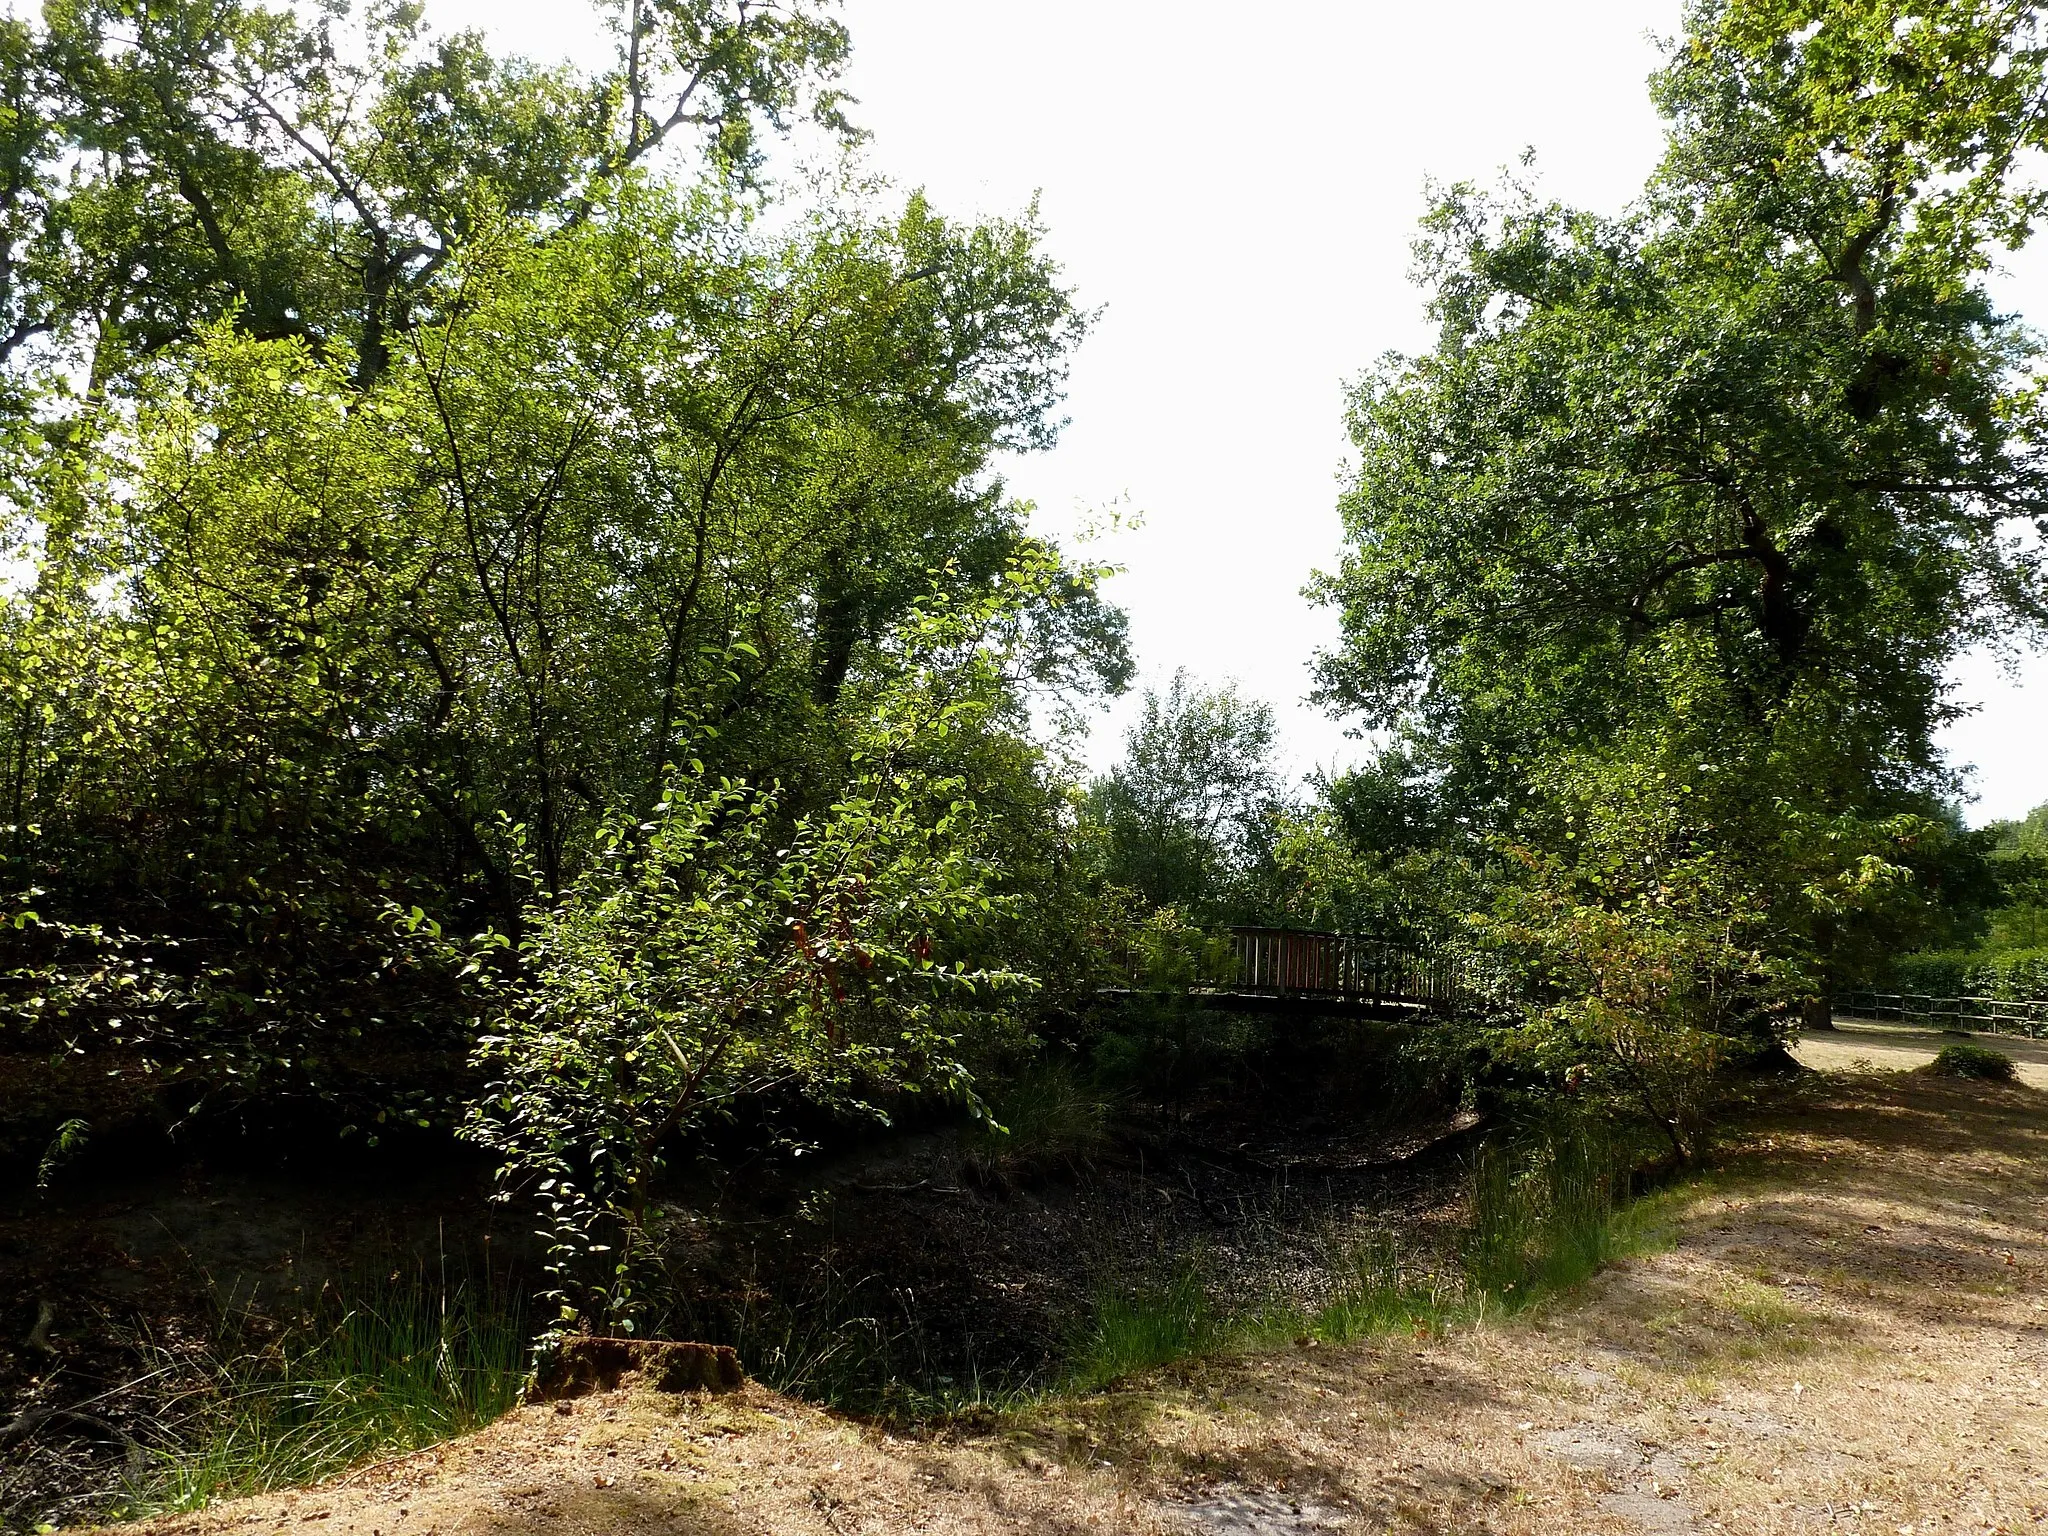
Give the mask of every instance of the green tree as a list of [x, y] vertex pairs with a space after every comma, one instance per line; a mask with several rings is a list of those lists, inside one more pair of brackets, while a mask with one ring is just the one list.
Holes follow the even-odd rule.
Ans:
[[[67, 68], [65, 90], [102, 64], [184, 60], [149, 96], [214, 127], [251, 58], [301, 72], [262, 171], [217, 209], [259, 223], [277, 187], [302, 233], [347, 240], [278, 256], [294, 283], [362, 269], [354, 211], [332, 207], [308, 114], [345, 110], [381, 199], [416, 186], [461, 206], [387, 300], [292, 298], [303, 325], [268, 326], [256, 291], [176, 284], [189, 303], [118, 355], [85, 400], [29, 369], [16, 377], [44, 448], [24, 456], [11, 532], [29, 573], [0, 607], [0, 744], [7, 767], [6, 873], [27, 925], [10, 932], [11, 992], [44, 1028], [149, 1043], [152, 1069], [325, 1077], [381, 1030], [463, 1053], [451, 978], [393, 964], [387, 909], [416, 907], [451, 933], [492, 929], [519, 943], [532, 913], [580, 882], [615, 830], [658, 814], [684, 752], [768, 800], [779, 828], [821, 824], [858, 776], [854, 757], [876, 700], [932, 664], [901, 637], [935, 599], [972, 608], [1001, 593], [1001, 688], [986, 729], [932, 737], [919, 771], [969, 779], [1007, 853], [1051, 881], [1063, 802], [1028, 729], [1034, 700], [1121, 684], [1130, 671], [1121, 616], [1096, 598], [1097, 570], [1061, 564], [994, 473], [995, 455], [1052, 441], [1066, 360], [1085, 323], [1044, 250], [1037, 218], [950, 223], [916, 195], [891, 206], [852, 174], [770, 224], [733, 182], [748, 166], [748, 124], [824, 112], [840, 34], [809, 7], [641, 4], [623, 73], [596, 83], [488, 60], [473, 39], [430, 43], [409, 7], [370, 10], [367, 56], [291, 18], [232, 7], [144, 7]], [[484, 162], [575, 123], [547, 105], [563, 92], [590, 105], [599, 133], [555, 171], [519, 151], [520, 192]], [[69, 27], [113, 25], [114, 10], [80, 6], [10, 37], [48, 68]], [[711, 161], [664, 174], [650, 150], [700, 129]], [[461, 56], [482, 97], [420, 84], [428, 62]], [[445, 108], [446, 155], [430, 165], [406, 150]], [[650, 118], [655, 63], [695, 82]], [[136, 149], [143, 184], [170, 163]], [[49, 228], [77, 210], [45, 201]], [[164, 214], [187, 237], [198, 213]]]
[[545, 1208], [567, 1321], [578, 1317], [630, 1330], [662, 1224], [655, 1188], [665, 1154], [685, 1133], [766, 1093], [796, 1093], [823, 1105], [887, 1118], [893, 1100], [927, 1090], [974, 1101], [964, 1042], [1000, 1023], [1007, 995], [1032, 985], [1031, 977], [976, 959], [981, 934], [1014, 902], [1006, 872], [987, 857], [985, 819], [964, 776], [931, 771], [952, 738], [984, 732], [1004, 705], [1003, 622], [1055, 568], [1020, 568], [1016, 585], [963, 609], [937, 596], [897, 637], [924, 664], [908, 668], [868, 706], [847, 787], [829, 807], [789, 820], [773, 790], [709, 776], [700, 760], [674, 772], [650, 816], [609, 819], [597, 834], [595, 855], [568, 886], [530, 908], [510, 967], [495, 963], [496, 934], [470, 944], [476, 1000], [485, 1010], [477, 1057], [494, 1079], [472, 1113], [465, 1134], [500, 1155], [505, 1192], [531, 1191]]
[[1991, 848], [1987, 864], [1996, 889], [1985, 904], [1990, 908], [1984, 946], [1992, 952], [2048, 948], [2048, 804], [2043, 804], [2021, 819], [1990, 822], [1982, 831]]
[[382, 0], [326, 7], [316, 16], [234, 0], [50, 0], [38, 21], [8, 19], [0, 29], [0, 61], [11, 111], [4, 220], [17, 238], [0, 281], [0, 324], [87, 375], [93, 393], [127, 388], [161, 351], [223, 316], [255, 336], [350, 347], [359, 384], [373, 382], [390, 362], [394, 340], [434, 313], [447, 292], [438, 274], [487, 217], [511, 217], [538, 235], [587, 220], [621, 178], [666, 151], [692, 154], [733, 185], [745, 185], [760, 163], [760, 134], [806, 118], [851, 135], [832, 84], [847, 57], [848, 37], [827, 4], [804, 0], [633, 0], [617, 12], [618, 64], [593, 76], [492, 56], [478, 34], [434, 35], [419, 4]]
[[1181, 670], [1164, 691], [1146, 690], [1138, 717], [1126, 732], [1124, 760], [1090, 786], [1083, 812], [1101, 834], [1103, 879], [1134, 894], [1149, 907], [1175, 907], [1203, 922], [1256, 920], [1263, 904], [1276, 822], [1287, 801], [1274, 761], [1277, 730], [1271, 706], [1241, 697], [1233, 686], [1205, 690]]
[[2034, 337], [1992, 306], [1981, 281], [1994, 249], [2025, 239], [2041, 198], [2019, 173], [2042, 134], [2044, 48], [2034, 7], [2019, 4], [1702, 0], [1654, 87], [1671, 129], [1666, 161], [1639, 204], [1618, 219], [1460, 186], [1438, 196], [1417, 249], [1441, 339], [1427, 356], [1390, 360], [1357, 387], [1350, 421], [1360, 467], [1343, 501], [1347, 554], [1313, 591], [1340, 610], [1344, 641], [1321, 660], [1321, 694], [1333, 706], [1406, 731], [1477, 829], [1520, 839], [1557, 824], [1540, 765], [1623, 741], [1639, 760], [1686, 760], [1746, 786], [1709, 833], [1726, 857], [1764, 861], [1736, 885], [1772, 892], [1775, 938], [1822, 1019], [1829, 986], [1911, 929], [1822, 899], [1870, 856], [1904, 870], [1930, 842], [1952, 787], [1933, 735], [1953, 713], [1943, 668], [1964, 646], [2038, 632], [2048, 588], [2014, 527], [2048, 523], [2048, 476]]

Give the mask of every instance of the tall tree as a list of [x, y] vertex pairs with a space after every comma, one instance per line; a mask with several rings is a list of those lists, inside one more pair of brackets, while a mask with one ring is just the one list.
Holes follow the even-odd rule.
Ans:
[[1991, 304], [1982, 279], [1995, 250], [2026, 239], [2043, 196], [2022, 174], [2043, 139], [2047, 50], [2035, 6], [1971, 0], [1699, 0], [1653, 89], [1670, 125], [1669, 153], [1641, 202], [1617, 219], [1458, 186], [1437, 198], [1417, 248], [1441, 339], [1426, 357], [1391, 360], [1357, 387], [1350, 421], [1360, 466], [1343, 503], [1348, 550], [1314, 592], [1340, 610], [1344, 641], [1320, 663], [1324, 699], [1413, 735], [1472, 816], [1504, 833], [1564, 837], [1532, 770], [1573, 753], [1708, 766], [1749, 792], [1721, 800], [1716, 819], [1677, 818], [1674, 835], [1740, 851], [1783, 947], [1805, 953], [1818, 998], [1832, 970], [1855, 963], [1857, 916], [1826, 896], [1868, 856], [1910, 872], [1951, 786], [1934, 734], [1955, 712], [1942, 673], [1964, 646], [2036, 632], [2048, 613], [2048, 579], [2018, 530], [2048, 528], [2048, 470], [2035, 338]]
[[1124, 758], [1090, 787], [1084, 809], [1101, 833], [1105, 878], [1154, 907], [1174, 906], [1198, 921], [1245, 920], [1256, 917], [1285, 794], [1274, 762], [1277, 728], [1271, 705], [1241, 696], [1233, 685], [1204, 689], [1181, 670], [1164, 691], [1146, 690], [1139, 715], [1126, 733]]
[[435, 310], [438, 273], [484, 218], [507, 215], [542, 232], [586, 219], [618, 179], [667, 151], [693, 151], [731, 184], [743, 185], [760, 164], [759, 133], [807, 117], [850, 135], [833, 86], [849, 40], [827, 0], [634, 0], [618, 15], [619, 63], [593, 76], [491, 55], [478, 34], [436, 35], [410, 0], [332, 7], [317, 16], [235, 0], [50, 0], [39, 19], [0, 22], [0, 61], [10, 112], [0, 218], [13, 238], [0, 274], [0, 321], [16, 348], [33, 337], [44, 355], [82, 369], [94, 391], [116, 389], [150, 358], [221, 315], [258, 337], [294, 336], [352, 347], [358, 383], [373, 382], [390, 363], [394, 340]]

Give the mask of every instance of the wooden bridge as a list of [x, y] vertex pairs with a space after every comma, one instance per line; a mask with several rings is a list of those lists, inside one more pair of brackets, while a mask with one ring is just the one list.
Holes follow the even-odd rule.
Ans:
[[1228, 953], [1207, 979], [1188, 989], [1189, 1000], [1208, 1006], [1292, 1012], [1407, 1018], [1450, 1014], [1472, 999], [1476, 991], [1462, 959], [1444, 952], [1431, 953], [1385, 940], [1336, 933], [1262, 927], [1235, 927], [1227, 931]]

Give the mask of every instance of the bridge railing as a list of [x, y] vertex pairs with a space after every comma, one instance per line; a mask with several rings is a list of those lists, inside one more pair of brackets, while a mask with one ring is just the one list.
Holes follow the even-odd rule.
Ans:
[[1424, 952], [1391, 941], [1334, 933], [1258, 927], [1236, 927], [1229, 933], [1234, 972], [1226, 984], [1243, 993], [1284, 997], [1325, 998], [1411, 1006], [1449, 1012], [1471, 993], [1464, 962], [1447, 952]]

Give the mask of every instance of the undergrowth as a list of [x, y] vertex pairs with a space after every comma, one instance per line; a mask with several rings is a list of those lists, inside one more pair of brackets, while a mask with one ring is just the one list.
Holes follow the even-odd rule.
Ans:
[[[927, 1423], [985, 1418], [1053, 1397], [1091, 1392], [1160, 1365], [1292, 1340], [1340, 1343], [1391, 1333], [1433, 1336], [1574, 1287], [1613, 1259], [1660, 1241], [1669, 1201], [1625, 1199], [1616, 1152], [1597, 1136], [1550, 1134], [1482, 1148], [1470, 1167], [1468, 1221], [1447, 1250], [1410, 1249], [1386, 1233], [1329, 1244], [1326, 1298], [1313, 1307], [1276, 1303], [1231, 1311], [1218, 1305], [1193, 1264], [1152, 1285], [1102, 1290], [1071, 1332], [1058, 1361], [975, 1361], [927, 1334], [915, 1296], [878, 1279], [822, 1273], [813, 1293], [787, 1298], [750, 1286], [733, 1327], [719, 1329], [739, 1347], [749, 1371], [771, 1387], [877, 1419]], [[515, 1405], [527, 1368], [529, 1333], [516, 1298], [488, 1285], [433, 1285], [416, 1275], [344, 1299], [332, 1292], [282, 1338], [238, 1337], [233, 1326], [200, 1363], [192, 1387], [171, 1405], [158, 1443], [119, 1512], [127, 1516], [194, 1509], [218, 1499], [316, 1481], [382, 1455], [410, 1451], [477, 1428]], [[162, 1369], [194, 1378], [194, 1361], [166, 1352]]]
[[818, 1266], [800, 1286], [747, 1283], [736, 1296], [678, 1309], [658, 1330], [674, 1337], [714, 1338], [734, 1345], [749, 1375], [778, 1391], [865, 1417], [910, 1425], [985, 1414], [1020, 1404], [1045, 1387], [1043, 1363], [990, 1355], [985, 1341], [939, 1335], [912, 1287], [890, 1283], [881, 1275], [848, 1274], [829, 1264]]
[[1109, 1136], [1110, 1100], [1069, 1063], [1055, 1059], [1038, 1063], [999, 1090], [990, 1101], [992, 1120], [979, 1123], [965, 1135], [963, 1149], [969, 1169], [982, 1180], [999, 1180], [1009, 1174], [1029, 1174], [1061, 1167], [1077, 1173], [1093, 1163]]
[[346, 1297], [330, 1288], [281, 1336], [264, 1338], [254, 1313], [225, 1314], [213, 1345], [198, 1358], [164, 1349], [158, 1369], [192, 1384], [164, 1407], [160, 1432], [118, 1513], [134, 1516], [196, 1509], [218, 1499], [315, 1482], [377, 1457], [419, 1449], [480, 1427], [515, 1406], [526, 1375], [530, 1337], [519, 1296], [489, 1282], [455, 1284], [400, 1274]]
[[1190, 1356], [1250, 1350], [1288, 1338], [1338, 1343], [1397, 1332], [1436, 1336], [1462, 1324], [1512, 1313], [1583, 1282], [1611, 1260], [1655, 1246], [1664, 1239], [1667, 1200], [1626, 1198], [1623, 1161], [1602, 1137], [1581, 1131], [1537, 1136], [1481, 1149], [1471, 1168], [1469, 1217], [1450, 1255], [1413, 1252], [1386, 1233], [1334, 1245], [1328, 1262], [1335, 1282], [1330, 1298], [1315, 1308], [1274, 1305], [1226, 1316], [1213, 1306], [1192, 1266], [1161, 1286], [1101, 1296], [1067, 1363], [1062, 1389], [1088, 1392], [1128, 1375]]

